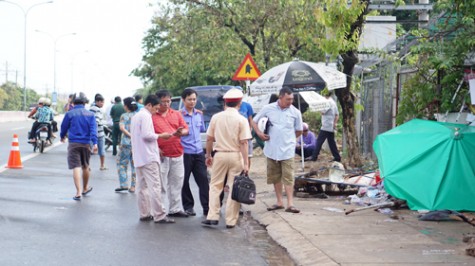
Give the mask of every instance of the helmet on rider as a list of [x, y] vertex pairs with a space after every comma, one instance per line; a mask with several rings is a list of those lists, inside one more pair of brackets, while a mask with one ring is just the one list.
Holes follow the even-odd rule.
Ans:
[[75, 93], [72, 100], [74, 104], [85, 104], [89, 101], [85, 94], [82, 92], [77, 92], [79, 93]]
[[45, 98], [44, 103], [44, 105], [50, 106], [51, 104], [51, 100], [49, 98]]
[[44, 104], [46, 98], [44, 97], [40, 97], [38, 101], [38, 104]]

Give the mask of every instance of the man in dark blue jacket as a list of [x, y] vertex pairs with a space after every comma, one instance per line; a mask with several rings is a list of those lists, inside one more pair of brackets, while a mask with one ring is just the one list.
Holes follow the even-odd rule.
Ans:
[[[88, 101], [84, 93], [80, 93], [76, 93], [73, 98], [74, 108], [66, 113], [62, 122], [60, 135], [62, 143], [66, 142], [66, 134], [68, 134], [69, 141], [68, 150], [68, 165], [69, 169], [73, 169], [73, 177], [77, 192], [73, 199], [76, 200], [81, 200], [81, 195], [87, 195], [92, 189], [92, 187], [88, 186], [89, 176], [89, 164], [91, 152], [90, 147], [91, 140], [93, 144], [93, 152], [97, 152], [97, 127], [94, 114], [84, 108], [84, 104]], [[81, 175], [82, 177], [82, 187], [81, 184]]]

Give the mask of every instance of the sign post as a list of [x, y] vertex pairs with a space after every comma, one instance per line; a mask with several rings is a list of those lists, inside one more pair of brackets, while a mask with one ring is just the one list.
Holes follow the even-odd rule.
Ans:
[[240, 65], [232, 78], [232, 80], [239, 81], [245, 81], [246, 83], [246, 89], [249, 88], [251, 80], [255, 80], [260, 77], [261, 74], [250, 54], [248, 53]]

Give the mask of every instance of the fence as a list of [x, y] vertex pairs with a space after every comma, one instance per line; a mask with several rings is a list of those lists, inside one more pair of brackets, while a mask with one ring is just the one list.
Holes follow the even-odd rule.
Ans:
[[358, 113], [357, 122], [357, 130], [359, 127], [359, 135], [360, 151], [363, 156], [369, 158], [375, 158], [372, 145], [377, 135], [393, 128], [395, 119], [398, 90], [396, 81], [397, 77], [397, 66], [391, 62], [381, 60], [375, 64], [372, 71], [368, 73], [361, 71], [360, 103], [364, 109]]

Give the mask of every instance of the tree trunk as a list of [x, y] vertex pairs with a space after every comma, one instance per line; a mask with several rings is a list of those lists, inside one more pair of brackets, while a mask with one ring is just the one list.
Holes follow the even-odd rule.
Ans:
[[348, 162], [350, 166], [354, 167], [358, 167], [362, 165], [362, 160], [361, 155], [359, 151], [359, 145], [355, 123], [355, 111], [354, 107], [355, 99], [355, 95], [351, 93], [352, 74], [353, 74], [354, 67], [358, 61], [357, 55], [352, 51], [346, 53], [341, 55], [343, 58], [343, 73], [346, 74], [347, 80], [347, 87], [335, 90], [335, 93], [340, 104], [342, 109], [343, 132], [346, 137], [347, 152], [349, 161]]

